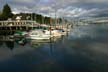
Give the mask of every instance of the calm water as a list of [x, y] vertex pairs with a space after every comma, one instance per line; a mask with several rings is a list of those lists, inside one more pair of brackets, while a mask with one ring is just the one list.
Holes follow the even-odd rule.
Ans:
[[9, 41], [5, 42], [1, 41], [0, 44], [0, 72], [108, 72], [108, 25], [89, 25], [87, 26], [82, 26], [74, 27], [74, 29], [72, 29], [68, 36], [57, 39], [57, 41], [49, 43], [40, 42], [24, 40], [24, 44], [21, 43], [16, 41]]

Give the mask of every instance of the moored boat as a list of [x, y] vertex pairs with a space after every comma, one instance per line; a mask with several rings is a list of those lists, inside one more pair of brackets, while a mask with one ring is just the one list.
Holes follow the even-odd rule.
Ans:
[[24, 31], [17, 31], [14, 33], [14, 37], [20, 37], [25, 36], [29, 33], [28, 32]]
[[61, 37], [61, 36], [66, 34], [66, 32], [60, 29], [53, 29], [49, 30], [44, 30], [46, 34], [49, 34], [53, 37]]
[[25, 38], [32, 39], [39, 39], [37, 40], [44, 39], [50, 39], [51, 37], [52, 36], [48, 34], [44, 34], [46, 33], [42, 30], [37, 30], [39, 29], [35, 30], [32, 30], [29, 32], [27, 37]]

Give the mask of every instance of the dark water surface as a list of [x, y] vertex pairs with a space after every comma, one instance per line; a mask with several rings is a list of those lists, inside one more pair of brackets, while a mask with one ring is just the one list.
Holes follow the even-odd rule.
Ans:
[[89, 25], [85, 26], [82, 26], [74, 27], [74, 29], [72, 29], [68, 36], [60, 38], [57, 41], [49, 43], [43, 43], [32, 41], [28, 41], [23, 44], [20, 44], [16, 42], [12, 41], [3, 42], [2, 40], [0, 43], [0, 72], [108, 72], [108, 25]]

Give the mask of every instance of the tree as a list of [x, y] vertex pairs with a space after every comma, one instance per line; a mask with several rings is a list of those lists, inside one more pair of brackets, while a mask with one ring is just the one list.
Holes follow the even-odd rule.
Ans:
[[11, 13], [11, 9], [7, 3], [6, 5], [4, 5], [2, 13], [2, 16], [3, 20], [7, 20], [8, 18], [12, 18], [13, 16], [12, 11]]
[[1, 11], [0, 14], [0, 21], [2, 17], [1, 16]]
[[1, 10], [0, 12], [0, 16], [2, 14]]

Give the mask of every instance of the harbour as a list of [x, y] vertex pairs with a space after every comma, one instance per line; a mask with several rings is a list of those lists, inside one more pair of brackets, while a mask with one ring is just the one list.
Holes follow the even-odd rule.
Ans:
[[[45, 42], [35, 40], [30, 40], [25, 42], [24, 44], [16, 41], [0, 41], [0, 71], [3, 72], [7, 72], [8, 70], [12, 72], [24, 72], [24, 71], [28, 72], [32, 71], [33, 72], [38, 71], [38, 72], [42, 71], [53, 72], [57, 71], [61, 72], [64, 71], [73, 72], [71, 71], [78, 72], [83, 71], [90, 72], [94, 72], [108, 71], [107, 66], [107, 56], [108, 58], [107, 50], [108, 44], [107, 46], [108, 41], [107, 34], [108, 29], [107, 28], [108, 26], [106, 25], [101, 25], [103, 26], [97, 25], [90, 25], [86, 26], [79, 26], [73, 29], [72, 32], [70, 32], [68, 36], [66, 36], [59, 38], [55, 41], [51, 42], [46, 42], [43, 40]], [[22, 40], [24, 39], [20, 39], [18, 40]], [[103, 33], [100, 32], [103, 31]]]
[[79, 0], [74, 1], [74, 0], [43, 0], [0, 0], [0, 72], [108, 72], [108, 7], [108, 1], [106, 0], [102, 1], [94, 0], [96, 1], [83, 0], [79, 1]]

